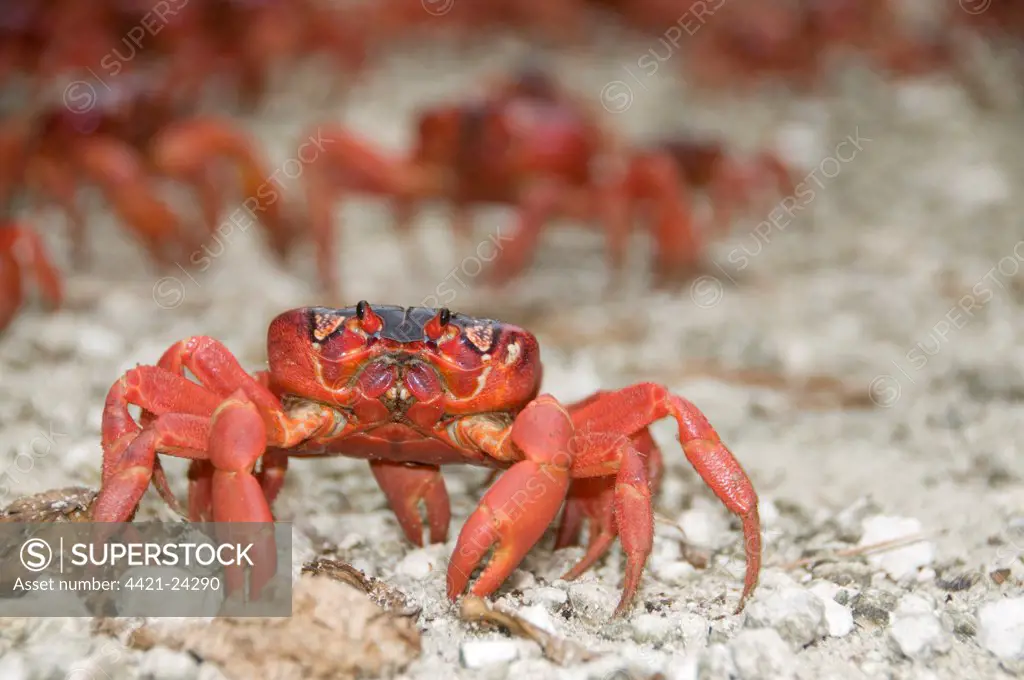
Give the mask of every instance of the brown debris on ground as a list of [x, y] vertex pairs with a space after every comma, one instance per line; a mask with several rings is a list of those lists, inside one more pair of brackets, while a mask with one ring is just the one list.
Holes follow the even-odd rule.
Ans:
[[317, 575], [322, 575], [337, 581], [342, 582], [357, 588], [368, 595], [373, 602], [386, 611], [397, 616], [413, 616], [421, 612], [421, 607], [409, 603], [405, 594], [386, 583], [373, 577], [368, 577], [362, 572], [348, 564], [335, 560], [323, 558], [317, 558], [303, 566], [302, 572]]
[[394, 677], [420, 655], [420, 634], [413, 619], [395, 616], [378, 608], [367, 596], [352, 586], [322, 575], [303, 575], [296, 584], [293, 596], [293, 615], [289, 618], [221, 618], [179, 628], [141, 627], [132, 634], [129, 644], [136, 649], [149, 649], [158, 645], [189, 652], [205, 662], [216, 664], [229, 679], [272, 678], [279, 680], [344, 680], [362, 677]]
[[97, 495], [97, 491], [83, 487], [67, 487], [45, 491], [31, 496], [19, 498], [0, 511], [0, 522], [40, 523], [47, 522], [81, 522], [90, 520], [89, 510]]

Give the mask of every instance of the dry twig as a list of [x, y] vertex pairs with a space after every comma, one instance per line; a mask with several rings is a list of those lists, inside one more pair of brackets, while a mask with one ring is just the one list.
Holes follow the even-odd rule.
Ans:
[[813, 557], [804, 558], [780, 565], [780, 569], [789, 570], [824, 561], [831, 561], [839, 558], [859, 556], [896, 549], [926, 540], [932, 534], [924, 533], [919, 533], [867, 545], [836, 551], [832, 553]]
[[572, 641], [557, 637], [537, 627], [516, 614], [506, 610], [497, 605], [491, 605], [481, 598], [474, 596], [466, 596], [461, 603], [460, 616], [464, 621], [500, 626], [515, 636], [529, 639], [539, 644], [546, 658], [560, 665], [564, 665], [589, 661], [599, 656]]

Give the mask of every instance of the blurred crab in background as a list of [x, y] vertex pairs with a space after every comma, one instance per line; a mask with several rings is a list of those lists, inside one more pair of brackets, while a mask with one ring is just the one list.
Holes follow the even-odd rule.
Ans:
[[452, 228], [461, 250], [471, 249], [473, 228], [468, 211], [478, 204], [514, 205], [517, 212], [516, 227], [494, 258], [486, 282], [499, 285], [512, 280], [526, 268], [537, 247], [544, 227], [554, 217], [572, 217], [586, 224], [599, 224], [605, 233], [613, 281], [621, 275], [634, 216], [650, 217], [654, 242], [654, 275], [659, 286], [686, 278], [699, 268], [703, 249], [699, 230], [694, 227], [690, 199], [671, 155], [659, 149], [630, 149], [584, 102], [564, 91], [547, 72], [530, 67], [508, 77], [489, 80], [480, 96], [467, 101], [438, 104], [419, 113], [415, 145], [407, 159], [394, 158], [338, 124], [319, 125], [318, 131], [330, 141], [321, 157], [302, 176], [316, 249], [321, 287], [336, 294], [338, 288], [332, 214], [336, 200], [352, 192], [391, 197], [396, 207], [396, 227], [412, 264], [419, 259], [412, 244], [410, 225], [417, 203], [440, 199], [452, 205]]
[[[495, 553], [470, 592], [483, 597], [495, 591], [536, 544], [565, 504], [557, 545], [575, 544], [583, 519], [590, 522], [590, 543], [583, 560], [566, 575], [575, 579], [604, 554], [618, 535], [626, 554], [623, 594], [615, 614], [624, 615], [632, 605], [653, 540], [652, 492], [662, 472], [661, 455], [647, 428], [667, 416], [675, 419], [684, 454], [722, 503], [742, 520], [747, 568], [739, 608], [757, 585], [761, 556], [757, 496], [747, 475], [697, 407], [659, 384], [645, 383], [599, 393], [569, 406], [540, 391], [542, 369], [538, 340], [527, 330], [499, 321], [422, 307], [372, 306], [364, 301], [352, 308], [297, 308], [277, 315], [268, 328], [268, 370], [249, 375], [221, 342], [201, 335], [174, 344], [154, 365], [131, 368], [112, 385], [103, 410], [103, 486], [93, 508], [94, 522], [129, 522], [151, 480], [163, 498], [177, 508], [157, 453], [190, 458], [188, 516], [194, 521], [271, 522], [271, 504], [282, 487], [289, 457], [347, 456], [367, 459], [406, 536], [416, 545], [423, 545], [422, 502], [431, 543], [446, 541], [451, 512], [441, 470], [442, 465], [465, 464], [503, 470], [463, 527], [448, 568], [447, 593], [454, 602], [492, 547]], [[128, 411], [131, 404], [143, 409], [138, 423]], [[271, 574], [253, 573], [258, 584]]]

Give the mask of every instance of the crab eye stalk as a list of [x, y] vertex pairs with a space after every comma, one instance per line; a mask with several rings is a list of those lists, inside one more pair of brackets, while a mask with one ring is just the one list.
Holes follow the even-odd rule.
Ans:
[[383, 326], [383, 320], [376, 314], [375, 314], [367, 301], [362, 300], [357, 303], [356, 310], [356, 316], [360, 324], [360, 328], [366, 333], [371, 335], [377, 333]]
[[432, 341], [436, 341], [441, 337], [451, 320], [451, 311], [447, 308], [441, 308], [438, 313], [424, 326], [424, 331], [427, 337]]

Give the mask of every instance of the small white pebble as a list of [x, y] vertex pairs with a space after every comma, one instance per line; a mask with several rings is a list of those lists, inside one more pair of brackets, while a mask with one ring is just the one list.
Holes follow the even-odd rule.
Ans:
[[937, 654], [944, 654], [952, 648], [952, 637], [943, 627], [930, 602], [924, 598], [916, 595], [909, 594], [902, 597], [893, 616], [893, 620], [888, 631], [891, 642], [899, 652], [910, 659], [919, 660], [926, 660]]
[[687, 542], [695, 546], [715, 548], [729, 535], [729, 527], [726, 519], [718, 514], [713, 512], [709, 509], [695, 508], [683, 512], [678, 519], [678, 523], [683, 529]]
[[631, 621], [633, 639], [637, 642], [663, 643], [675, 633], [675, 625], [670, 619], [653, 613], [644, 613], [636, 616]]
[[518, 658], [518, 649], [514, 642], [507, 640], [472, 640], [463, 643], [460, 649], [460, 659], [463, 666], [467, 668], [479, 668], [490, 665], [510, 662]]
[[696, 570], [690, 563], [683, 561], [677, 561], [660, 564], [655, 570], [655, 577], [669, 585], [680, 586], [690, 582], [696, 574]]
[[436, 558], [424, 549], [418, 549], [410, 552], [399, 562], [395, 569], [396, 573], [404, 575], [414, 579], [421, 580], [429, 576], [435, 567]]
[[556, 607], [565, 604], [568, 598], [568, 594], [562, 589], [550, 586], [545, 586], [528, 590], [524, 592], [524, 601], [531, 603], [542, 604], [549, 607]]
[[665, 676], [667, 680], [699, 680], [699, 655], [694, 653], [678, 659], [674, 659], [667, 664], [666, 672]]
[[935, 608], [932, 602], [920, 595], [914, 594], [906, 594], [901, 597], [894, 614], [898, 616], [904, 615], [908, 616], [917, 615], [933, 615]]
[[198, 664], [192, 656], [184, 652], [175, 651], [165, 647], [155, 647], [144, 654], [140, 662], [139, 671], [142, 680], [192, 680], [196, 676], [198, 669]]
[[[898, 581], [903, 578], [915, 574], [919, 568], [928, 566], [934, 561], [934, 545], [928, 541], [921, 541], [903, 547], [867, 555], [868, 562], [884, 570], [892, 579]], [[908, 537], [922, 533], [922, 524], [918, 519], [878, 515], [862, 520], [863, 533], [859, 545], [865, 546]]]
[[359, 533], [347, 533], [338, 544], [338, 548], [342, 550], [349, 550], [363, 544], [365, 539]]
[[775, 629], [743, 630], [729, 644], [738, 677], [744, 680], [759, 680], [764, 677], [780, 680], [795, 678], [796, 656]]
[[603, 586], [596, 583], [577, 583], [569, 587], [569, 599], [575, 612], [587, 619], [600, 619], [609, 615], [614, 610], [617, 600], [613, 598], [609, 590]]
[[532, 573], [521, 570], [515, 570], [506, 581], [506, 586], [511, 589], [525, 590], [536, 586], [536, 578]]
[[196, 680], [229, 680], [220, 669], [219, 667], [211, 663], [203, 663], [200, 667], [195, 679]]
[[797, 651], [829, 633], [825, 617], [825, 607], [820, 597], [800, 587], [785, 587], [774, 591], [759, 599], [755, 599], [747, 608], [745, 623], [746, 628], [772, 628]]
[[766, 499], [761, 499], [758, 504], [759, 514], [763, 527], [768, 527], [772, 526], [778, 521], [780, 514], [776, 505], [772, 500]]
[[1024, 659], [1024, 596], [986, 603], [978, 609], [978, 642], [998, 658], [1006, 660], [1017, 660]]
[[828, 634], [832, 637], [842, 637], [852, 632], [854, 625], [852, 611], [834, 600], [836, 593], [840, 590], [839, 586], [829, 582], [820, 582], [808, 589], [820, 598], [825, 608], [825, 617], [828, 628]]
[[549, 612], [543, 605], [538, 604], [521, 608], [516, 613], [528, 622], [547, 632], [552, 633], [556, 633], [556, 628]]

